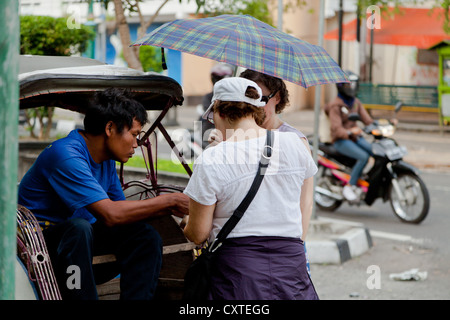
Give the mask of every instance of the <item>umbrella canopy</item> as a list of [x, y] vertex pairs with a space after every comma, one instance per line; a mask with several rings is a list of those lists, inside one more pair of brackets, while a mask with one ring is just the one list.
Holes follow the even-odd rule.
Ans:
[[305, 87], [331, 83], [348, 82], [345, 74], [337, 64], [322, 47], [313, 45], [278, 30], [248, 15], [221, 15], [221, 16], [198, 19], [180, 19], [169, 22], [156, 29], [131, 45], [149, 45], [171, 49], [250, 69], [286, 80]]

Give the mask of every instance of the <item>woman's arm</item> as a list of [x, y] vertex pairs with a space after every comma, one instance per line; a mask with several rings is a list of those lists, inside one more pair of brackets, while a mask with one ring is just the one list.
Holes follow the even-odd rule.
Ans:
[[302, 215], [302, 230], [303, 228], [302, 240], [305, 240], [309, 226], [312, 213], [313, 201], [313, 177], [309, 177], [311, 178], [305, 179], [301, 189], [300, 202], [300, 207]]
[[[302, 236], [302, 240], [305, 240], [309, 225], [312, 212], [314, 192], [313, 187], [314, 189], [313, 183], [314, 185], [313, 179], [313, 175], [312, 177], [305, 179], [302, 186], [301, 190], [300, 201], [300, 207], [302, 215], [302, 228], [303, 232]], [[312, 156], [312, 151], [306, 139], [301, 139], [301, 140], [307, 149], [310, 150]]]
[[213, 216], [216, 204], [210, 205], [203, 205], [199, 203], [194, 200], [190, 199], [189, 206], [189, 219], [184, 229], [184, 233], [187, 238], [191, 241], [198, 245], [202, 243], [208, 239], [212, 226]]

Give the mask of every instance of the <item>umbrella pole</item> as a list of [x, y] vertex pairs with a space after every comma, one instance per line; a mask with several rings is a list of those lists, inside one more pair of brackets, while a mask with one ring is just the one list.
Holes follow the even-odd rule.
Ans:
[[[315, 86], [315, 93], [314, 116], [314, 125], [313, 148], [313, 158], [315, 163], [318, 163], [317, 157], [319, 141], [319, 136], [318, 132], [319, 128], [319, 121], [321, 94], [321, 86]], [[319, 22], [318, 41], [318, 45], [322, 47], [323, 45], [324, 23], [324, 0], [320, 0]], [[316, 212], [316, 204], [314, 199], [313, 201], [313, 206], [311, 219], [317, 219]], [[314, 190], [315, 190], [317, 182], [316, 174], [314, 176], [313, 180]], [[315, 193], [313, 193], [313, 197], [315, 197]]]

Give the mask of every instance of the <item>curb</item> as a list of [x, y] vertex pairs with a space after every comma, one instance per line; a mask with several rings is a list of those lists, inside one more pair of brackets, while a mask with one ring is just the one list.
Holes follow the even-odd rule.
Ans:
[[360, 224], [348, 223], [336, 220], [322, 219], [311, 221], [312, 232], [308, 235], [308, 239], [305, 241], [307, 252], [309, 262], [313, 264], [341, 264], [351, 259], [359, 256], [368, 251], [373, 245], [372, 239], [369, 230]]

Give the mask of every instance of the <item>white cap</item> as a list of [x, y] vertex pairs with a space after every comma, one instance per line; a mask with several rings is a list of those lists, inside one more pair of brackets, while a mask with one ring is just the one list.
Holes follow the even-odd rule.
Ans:
[[[241, 102], [245, 102], [258, 107], [263, 107], [267, 104], [261, 101], [262, 91], [260, 87], [254, 82], [250, 80], [244, 78], [238, 77], [228, 77], [230, 78], [225, 78], [215, 83], [213, 92], [214, 92], [210, 105], [207, 109], [202, 116], [202, 119], [206, 119], [213, 105], [216, 100], [225, 101]], [[249, 86], [255, 88], [258, 92], [260, 98], [256, 99], [250, 98], [244, 95], [246, 91]]]

